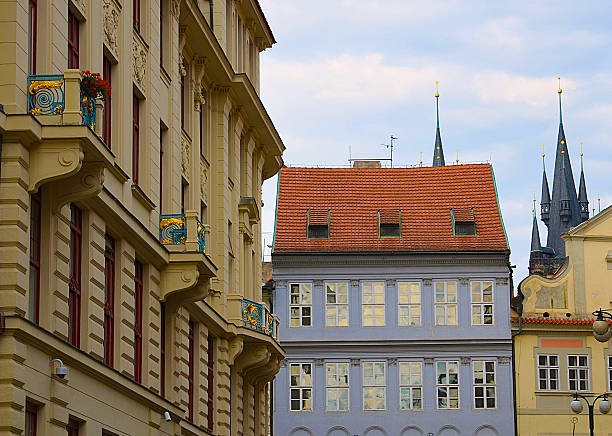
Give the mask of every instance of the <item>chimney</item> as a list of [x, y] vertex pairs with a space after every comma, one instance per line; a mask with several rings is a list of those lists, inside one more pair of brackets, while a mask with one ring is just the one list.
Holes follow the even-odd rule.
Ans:
[[381, 168], [381, 161], [375, 160], [354, 160], [353, 163], [353, 168]]

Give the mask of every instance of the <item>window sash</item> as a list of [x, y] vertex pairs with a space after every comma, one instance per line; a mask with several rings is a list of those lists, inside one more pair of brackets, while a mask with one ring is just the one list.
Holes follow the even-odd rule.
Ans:
[[69, 343], [79, 348], [80, 342], [80, 326], [81, 304], [81, 272], [82, 250], [82, 211], [75, 205], [71, 203], [70, 242], [70, 256], [69, 269], [70, 273], [69, 286], [69, 299], [68, 303], [69, 309], [69, 319], [68, 321]]
[[422, 379], [423, 375], [421, 362], [399, 362], [399, 379], [400, 401], [400, 410], [423, 409], [422, 386]]
[[350, 384], [349, 377], [349, 364], [345, 362], [334, 362], [330, 363], [326, 363], [326, 411], [347, 411], [350, 409], [349, 404], [349, 388]]
[[139, 118], [140, 106], [140, 102], [137, 96], [133, 94], [133, 121], [132, 144], [132, 178], [134, 184], [138, 185], [139, 181], [139, 159], [140, 131]]
[[477, 409], [491, 409], [497, 407], [496, 388], [496, 366], [495, 361], [473, 361], [473, 379], [474, 401], [474, 407]]
[[66, 427], [67, 432], [67, 436], [78, 436], [79, 434], [79, 422], [72, 418], [69, 418], [69, 422], [67, 426]]
[[438, 361], [436, 364], [436, 376], [437, 398], [437, 409], [460, 409], [460, 398], [459, 389], [460, 385], [459, 374], [459, 361]]
[[434, 298], [435, 324], [443, 326], [454, 325], [458, 325], [458, 312], [457, 308], [458, 302], [458, 296], [457, 281], [436, 281], [434, 284]]
[[195, 325], [194, 321], [190, 317], [188, 325], [189, 332], [188, 333], [188, 418], [191, 423], [194, 419], [194, 408], [195, 366]]
[[38, 407], [32, 403], [26, 400], [25, 417], [25, 429], [24, 436], [37, 436], [37, 415]]
[[80, 38], [79, 31], [80, 23], [74, 14], [68, 9], [68, 68], [73, 69], [79, 69], [79, 50]]
[[608, 391], [612, 391], [612, 355], [610, 355], [608, 356], [607, 357], [608, 377], [609, 387]]
[[385, 282], [362, 282], [362, 326], [385, 326]]
[[331, 327], [344, 327], [349, 325], [349, 300], [348, 283], [325, 283], [326, 295], [326, 326]]
[[538, 390], [560, 390], [559, 376], [560, 370], [560, 363], [558, 355], [538, 355], [538, 360], [537, 364], [538, 372]]
[[290, 310], [290, 327], [312, 327], [312, 285], [309, 283], [291, 283], [289, 286], [290, 292], [289, 296]]
[[161, 359], [160, 368], [160, 392], [162, 397], [165, 397], [166, 359], [166, 303], [161, 301], [160, 306], [160, 361]]
[[313, 382], [312, 365], [311, 363], [293, 363], [289, 365], [290, 389], [290, 411], [313, 411], [312, 403], [313, 401], [312, 390]]
[[472, 305], [472, 325], [494, 325], [494, 289], [492, 281], [472, 281], [470, 282]]
[[568, 387], [570, 391], [589, 391], [590, 387], [590, 374], [589, 355], [567, 355], [568, 371]]
[[134, 377], [136, 382], [141, 383], [142, 379], [143, 353], [143, 304], [144, 290], [143, 286], [144, 280], [143, 264], [136, 260], [134, 265], [135, 269], [134, 279], [135, 285], [135, 312], [134, 335]]
[[104, 315], [104, 363], [112, 367], [114, 362], [114, 320], [115, 286], [115, 241], [110, 235], [106, 234], [105, 239], [105, 292]]
[[37, 193], [31, 195], [30, 220], [30, 254], [29, 301], [29, 319], [39, 324], [40, 300], [40, 263], [41, 257], [42, 205], [40, 189]]
[[140, 27], [141, 9], [140, 0], [133, 0], [133, 26], [136, 31], [140, 33]]
[[[108, 93], [104, 103], [103, 122], [103, 139], [104, 143], [109, 150], [113, 149], [111, 145], [112, 133], [112, 88]], [[109, 58], [105, 56], [103, 58], [103, 79], [109, 86], [109, 90], [112, 82], [111, 79], [112, 64]]]
[[386, 410], [386, 369], [385, 362], [364, 362], [362, 375], [363, 379], [363, 410]]
[[420, 282], [397, 282], [398, 296], [398, 325], [403, 326], [421, 326], [421, 287]]
[[28, 54], [29, 68], [29, 75], [36, 75], [37, 41], [37, 0], [29, 0], [28, 33], [28, 46], [29, 50]]

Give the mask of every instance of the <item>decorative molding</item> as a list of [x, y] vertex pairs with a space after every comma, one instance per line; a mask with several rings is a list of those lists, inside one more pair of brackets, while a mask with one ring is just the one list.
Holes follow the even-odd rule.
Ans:
[[170, 5], [170, 14], [178, 19], [180, 14], [180, 6], [181, 0], [171, 0]]
[[200, 190], [201, 198], [205, 201], [207, 201], [207, 191], [208, 171], [205, 165], [201, 165], [200, 168]]
[[460, 284], [464, 286], [467, 286], [469, 281], [468, 278], [464, 277], [460, 277], [462, 278], [459, 278]]
[[461, 364], [464, 365], [470, 365], [471, 361], [471, 357], [463, 356], [459, 359], [461, 359]]
[[501, 278], [496, 278], [496, 285], [508, 285], [508, 278], [506, 277], [499, 277]]
[[430, 357], [425, 357], [424, 360], [425, 365], [433, 365], [434, 361], [434, 358]]
[[388, 361], [388, 366], [396, 366], [398, 361], [398, 359], [396, 358], [389, 358]]
[[287, 287], [287, 281], [285, 280], [276, 280], [275, 282], [277, 290], [278, 289], [283, 289]]
[[424, 287], [431, 287], [432, 285], [432, 279], [424, 279], [423, 282]]
[[234, 337], [229, 340], [228, 353], [228, 361], [231, 366], [234, 363], [237, 356], [241, 354], [244, 346], [244, 342], [242, 338], [238, 337]]
[[360, 359], [358, 358], [351, 358], [350, 361], [351, 366], [360, 366]]
[[153, 202], [146, 194], [138, 184], [132, 184], [131, 189], [133, 195], [148, 211], [152, 211], [156, 206]]
[[359, 287], [359, 282], [361, 281], [357, 280], [350, 280], [350, 285], [353, 287]]
[[80, 11], [84, 17], [87, 17], [88, 7], [88, 0], [72, 0], [72, 3], [80, 9]]
[[75, 141], [63, 144], [56, 144], [49, 142], [43, 142], [38, 146], [30, 150], [29, 185], [29, 190], [31, 193], [36, 192], [41, 185], [48, 182], [73, 175], [79, 171], [83, 162], [84, 154], [79, 143]]
[[316, 287], [322, 287], [323, 285], [323, 280], [318, 279], [314, 279], [316, 280], [313, 280], [313, 286]]
[[498, 364], [501, 366], [507, 366], [510, 364], [511, 360], [512, 359], [508, 356], [498, 356], [497, 361], [498, 359]]
[[134, 33], [133, 38], [133, 80], [142, 90], [146, 90], [145, 84], [147, 65], [147, 49], [141, 40], [139, 36]]
[[105, 37], [105, 42], [107, 46], [117, 58], [118, 50], [120, 11], [114, 0], [103, 0], [104, 18], [103, 26]]
[[69, 177], [61, 179], [52, 184], [51, 192], [52, 204], [52, 210], [55, 214], [67, 203], [79, 201], [87, 198], [97, 196], [102, 190], [104, 179], [104, 164], [97, 162], [83, 164], [79, 172]]
[[185, 60], [183, 54], [179, 55], [179, 64], [178, 62], [179, 73], [181, 77], [185, 77], [187, 75], [187, 71], [185, 65]]
[[324, 361], [325, 360], [321, 358], [318, 358], [314, 359], [315, 366], [319, 367], [323, 366]]
[[183, 136], [181, 138], [181, 159], [182, 171], [185, 176], [189, 179], [190, 161], [190, 147], [191, 145], [189, 140]]
[[386, 286], [389, 287], [395, 287], [396, 285], [396, 280], [394, 279], [387, 279], [386, 282]]
[[286, 367], [287, 365], [287, 359], [282, 359], [280, 363], [281, 368], [282, 367]]

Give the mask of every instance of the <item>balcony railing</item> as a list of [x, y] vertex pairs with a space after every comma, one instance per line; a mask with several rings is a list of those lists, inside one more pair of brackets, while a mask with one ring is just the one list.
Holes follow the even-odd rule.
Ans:
[[[63, 74], [57, 75], [28, 75], [27, 103], [27, 109], [29, 113], [35, 116], [40, 116], [63, 115], [66, 110], [66, 83], [68, 79]], [[78, 98], [82, 120], [82, 124], [88, 126], [92, 131], [96, 131], [96, 99], [93, 99], [79, 93]], [[80, 75], [72, 80], [76, 81], [77, 91], [79, 85]], [[74, 98], [71, 94], [68, 98]]]
[[242, 299], [242, 318], [245, 327], [264, 333], [278, 340], [278, 327], [279, 321], [276, 315], [272, 314], [265, 305], [251, 301], [247, 299]]
[[63, 75], [30, 75], [28, 78], [28, 88], [27, 92], [28, 98], [28, 113], [38, 116], [60, 115], [63, 114], [65, 107], [65, 81]]
[[[187, 243], [187, 219], [185, 214], [166, 214], [164, 215], [160, 215], [159, 236], [160, 242], [164, 245], [179, 245]], [[199, 252], [206, 253], [207, 227], [197, 219], [195, 219], [197, 242]]]

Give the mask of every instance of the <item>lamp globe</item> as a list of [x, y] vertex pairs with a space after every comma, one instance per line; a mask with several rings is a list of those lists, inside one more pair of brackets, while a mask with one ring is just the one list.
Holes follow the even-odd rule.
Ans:
[[583, 406], [581, 401], [577, 399], [575, 399], [571, 402], [570, 406], [572, 411], [576, 414], [578, 414], [582, 412], [583, 410]]
[[602, 414], [607, 414], [611, 409], [612, 405], [610, 401], [606, 398], [599, 403], [599, 409]]
[[606, 320], [595, 320], [593, 324], [593, 331], [599, 335], [603, 335], [606, 334], [610, 327], [609, 326]]

